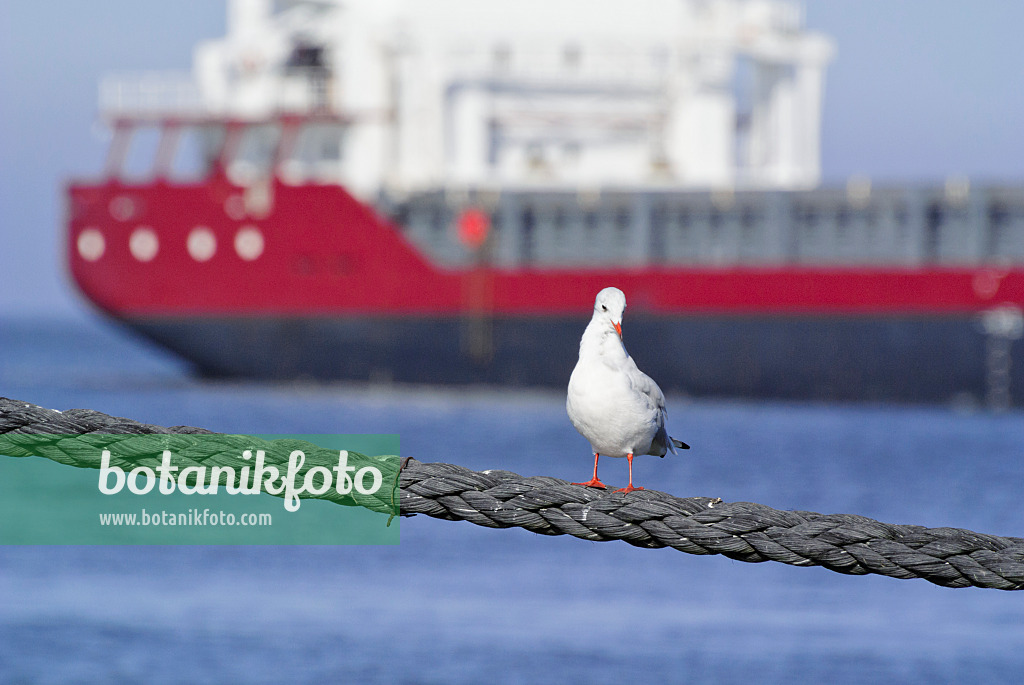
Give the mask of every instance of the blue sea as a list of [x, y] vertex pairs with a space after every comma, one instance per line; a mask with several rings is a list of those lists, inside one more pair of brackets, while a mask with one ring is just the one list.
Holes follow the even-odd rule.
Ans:
[[[418, 517], [401, 521], [401, 545], [391, 547], [0, 547], [0, 681], [7, 683], [610, 683], [637, 682], [737, 683], [1019, 683], [1024, 681], [1024, 592], [939, 588], [924, 581], [842, 576], [822, 569], [760, 564], [498, 529]], [[216, 383], [194, 378], [186, 366], [108, 323], [90, 319], [4, 319], [0, 321], [0, 395], [59, 409], [84, 407], [162, 425], [187, 424], [238, 433], [399, 433], [404, 456], [577, 480], [589, 477], [592, 461], [587, 445], [568, 423], [561, 392], [350, 385]], [[1024, 414], [973, 412], [952, 407], [862, 406], [691, 399], [669, 397], [670, 430], [694, 448], [673, 458], [636, 460], [636, 483], [676, 494], [759, 502], [777, 508], [860, 514], [889, 522], [961, 527], [999, 535], [1024, 536]], [[625, 461], [605, 459], [600, 470], [605, 482], [624, 483]]]

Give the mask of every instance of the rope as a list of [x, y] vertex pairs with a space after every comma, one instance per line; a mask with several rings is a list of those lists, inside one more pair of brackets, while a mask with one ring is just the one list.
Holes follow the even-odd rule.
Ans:
[[[1024, 539], [981, 534], [962, 529], [889, 524], [854, 515], [775, 510], [763, 505], [696, 497], [680, 498], [650, 489], [624, 494], [583, 488], [553, 477], [525, 477], [506, 471], [477, 472], [452, 464], [421, 462], [408, 458], [402, 460], [399, 503], [402, 516], [421, 514], [445, 520], [462, 520], [492, 528], [520, 527], [544, 535], [569, 535], [591, 541], [621, 540], [637, 547], [652, 548], [669, 547], [692, 554], [719, 554], [744, 562], [774, 561], [797, 566], [818, 566], [849, 575], [878, 574], [900, 579], [921, 578], [944, 587], [975, 587], [1015, 590], [1024, 589]], [[0, 433], [63, 434], [61, 443], [74, 442], [69, 433], [135, 434], [154, 433], [207, 433], [201, 429], [179, 426], [165, 429], [87, 410], [54, 411], [0, 397]], [[42, 455], [79, 466], [72, 458]], [[389, 508], [387, 493], [375, 505]]]
[[[41, 456], [74, 467], [100, 469], [102, 450], [110, 451], [109, 465], [120, 468], [127, 473], [139, 465], [155, 470], [161, 465], [163, 450], [170, 450], [174, 457], [174, 463], [182, 472], [189, 467], [201, 467], [212, 474], [212, 467], [239, 467], [241, 454], [247, 450], [265, 452], [265, 464], [284, 472], [288, 465], [288, 457], [295, 449], [304, 452], [303, 464], [296, 472], [296, 482], [301, 483], [307, 472], [315, 467], [329, 469], [338, 463], [339, 452], [297, 439], [262, 440], [253, 436], [221, 434], [189, 426], [160, 427], [85, 409], [73, 409], [63, 412], [0, 397], [0, 455], [15, 457]], [[396, 490], [400, 460], [397, 455], [372, 457], [349, 451], [346, 463], [357, 471], [364, 466], [373, 466], [381, 472], [382, 486], [375, 493], [365, 494], [354, 489], [343, 495], [332, 487], [319, 494], [304, 492], [302, 498], [326, 499], [345, 506], [358, 506], [393, 515], [398, 513]], [[199, 475], [193, 472], [184, 481], [194, 487]], [[289, 494], [282, 490], [268, 493], [284, 499]], [[229, 475], [222, 472], [218, 482], [226, 486]]]

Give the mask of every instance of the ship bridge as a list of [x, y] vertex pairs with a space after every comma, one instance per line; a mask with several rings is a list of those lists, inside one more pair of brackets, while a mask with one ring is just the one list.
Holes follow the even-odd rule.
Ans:
[[[447, 189], [644, 188], [787, 190], [812, 188], [819, 183], [820, 114], [825, 69], [835, 50], [830, 39], [804, 29], [801, 6], [777, 0], [469, 0], [230, 0], [227, 35], [196, 48], [192, 73], [118, 74], [101, 84], [101, 113], [123, 135], [123, 149], [142, 127], [174, 132], [154, 147], [170, 149], [183, 132], [190, 137], [195, 174], [207, 169], [230, 129], [249, 128], [227, 170], [234, 181], [247, 184], [274, 172], [289, 182], [338, 181], [366, 199]], [[268, 151], [280, 148], [289, 122], [303, 126], [287, 146], [289, 155], [273, 157]]]

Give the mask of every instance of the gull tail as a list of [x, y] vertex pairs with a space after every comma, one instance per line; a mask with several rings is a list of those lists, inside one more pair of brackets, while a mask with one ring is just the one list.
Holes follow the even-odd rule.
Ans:
[[661, 457], [670, 452], [676, 454], [676, 448], [689, 449], [689, 445], [677, 439], [668, 436], [664, 426], [660, 427], [653, 440], [649, 454], [655, 454]]

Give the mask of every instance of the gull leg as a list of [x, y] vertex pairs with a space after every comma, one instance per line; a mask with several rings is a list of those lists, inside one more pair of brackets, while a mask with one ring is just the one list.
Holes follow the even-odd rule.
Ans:
[[594, 469], [592, 481], [578, 483], [572, 483], [578, 485], [602, 489], [606, 489], [606, 486], [597, 478], [597, 469], [599, 457], [599, 453], [595, 453]]
[[615, 490], [615, 492], [629, 493], [638, 490], [643, 490], [643, 487], [634, 487], [632, 483], [632, 469], [633, 453], [628, 453], [627, 457], [629, 469], [629, 483], [627, 487]]

